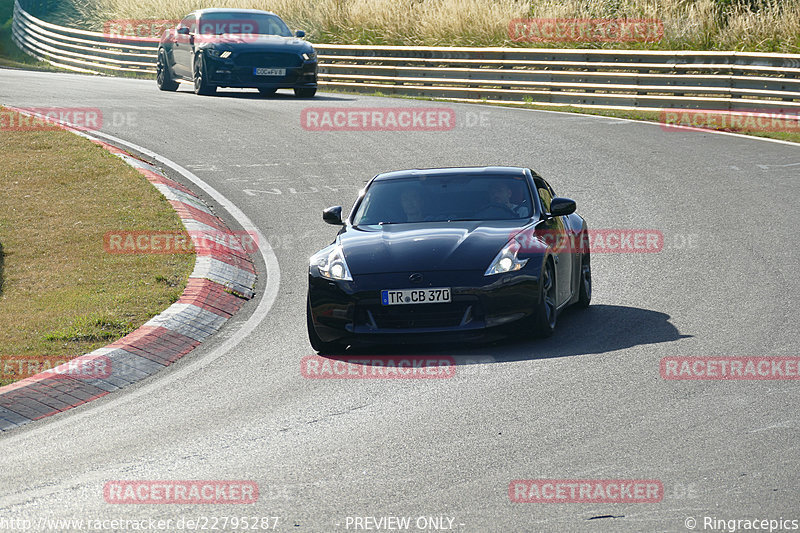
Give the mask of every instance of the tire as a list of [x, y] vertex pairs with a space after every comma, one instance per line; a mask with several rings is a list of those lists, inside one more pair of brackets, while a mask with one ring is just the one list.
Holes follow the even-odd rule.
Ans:
[[208, 82], [205, 63], [202, 52], [196, 56], [193, 69], [194, 87], [194, 92], [199, 95], [213, 95], [216, 91], [216, 87], [212, 85]]
[[579, 298], [577, 304], [579, 308], [588, 308], [590, 304], [592, 295], [591, 265], [590, 260], [590, 253], [586, 252], [581, 257], [581, 265], [579, 289]]
[[161, 48], [158, 53], [157, 68], [157, 77], [156, 79], [158, 88], [162, 91], [176, 91], [180, 84], [172, 78], [169, 68], [165, 51]]
[[316, 94], [317, 88], [294, 88], [295, 96], [303, 98], [312, 98]]
[[263, 96], [273, 96], [277, 91], [277, 89], [271, 88], [258, 88], [259, 93]]
[[344, 353], [346, 346], [339, 343], [322, 341], [318, 335], [314, 326], [311, 314], [310, 300], [307, 300], [307, 310], [306, 308], [308, 337], [311, 345], [314, 350], [320, 354], [324, 355], [328, 354], [333, 355]]
[[555, 329], [557, 319], [556, 286], [555, 273], [552, 260], [548, 259], [543, 268], [540, 286], [540, 290], [533, 325], [536, 336], [541, 337], [548, 337], [552, 335]]

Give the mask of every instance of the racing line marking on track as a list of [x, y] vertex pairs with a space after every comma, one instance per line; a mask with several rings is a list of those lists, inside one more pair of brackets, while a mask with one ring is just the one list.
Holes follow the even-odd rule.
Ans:
[[[208, 353], [187, 363], [184, 367], [129, 392], [109, 398], [100, 405], [94, 405], [90, 402], [87, 408], [76, 412], [70, 409], [70, 415], [31, 429], [12, 434], [1, 440], [6, 445], [10, 445], [17, 441], [41, 434], [50, 432], [52, 428], [74, 423], [75, 420], [90, 416], [95, 416], [122, 403], [126, 403], [183, 379], [193, 373], [206, 367], [227, 353], [245, 339], [264, 320], [274, 304], [277, 296], [280, 282], [280, 271], [277, 258], [272, 248], [255, 224], [230, 200], [189, 170], [165, 157], [143, 147], [102, 132], [93, 132], [91, 136], [80, 131], [81, 135], [90, 139], [100, 137], [143, 154], [176, 171], [205, 192], [230, 214], [245, 231], [255, 235], [259, 244], [258, 249], [265, 264], [267, 273], [263, 296], [259, 299], [255, 310], [239, 329], [220, 345]], [[13, 503], [9, 497], [0, 499], [0, 507], [7, 507]], [[31, 492], [18, 496], [20, 502], [32, 496]], [[52, 493], [53, 486], [43, 493], [48, 494]]]

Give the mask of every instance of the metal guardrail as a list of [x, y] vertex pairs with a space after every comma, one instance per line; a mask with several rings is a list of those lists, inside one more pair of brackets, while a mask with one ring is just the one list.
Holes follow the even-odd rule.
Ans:
[[65, 27], [49, 23], [33, 16], [21, 7], [19, 1], [15, 0], [12, 27], [12, 38], [19, 48], [33, 57], [58, 67], [81, 72], [101, 74], [106, 73], [118, 74], [129, 72], [155, 75], [155, 67], [157, 55], [157, 43], [144, 41], [138, 38], [113, 37], [113, 39], [107, 34]]
[[[800, 55], [740, 52], [598, 50], [572, 49], [416, 47], [316, 44], [320, 62], [319, 84], [323, 88], [351, 91], [437, 98], [471, 102], [494, 101], [516, 104], [535, 103], [562, 106], [655, 110], [667, 108], [686, 108], [743, 111], [800, 112]], [[108, 74], [136, 73], [155, 75], [157, 43], [136, 38], [119, 37], [51, 24], [31, 15], [15, 0], [12, 34], [17, 45], [30, 55], [59, 67], [84, 72]]]

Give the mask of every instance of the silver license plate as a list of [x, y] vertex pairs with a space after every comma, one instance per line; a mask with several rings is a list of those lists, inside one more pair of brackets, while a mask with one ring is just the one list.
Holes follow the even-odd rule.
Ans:
[[258, 76], [286, 76], [286, 69], [272, 68], [254, 68], [254, 74]]

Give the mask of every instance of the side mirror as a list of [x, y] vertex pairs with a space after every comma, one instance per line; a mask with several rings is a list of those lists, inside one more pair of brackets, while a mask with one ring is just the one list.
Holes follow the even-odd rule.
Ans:
[[301, 38], [305, 37], [306, 33], [302, 30], [298, 30], [295, 32], [295, 36], [299, 38]]
[[177, 30], [177, 34], [182, 35], [189, 35], [190, 32], [188, 27], [179, 27]]
[[552, 217], [569, 215], [576, 211], [576, 202], [571, 199], [559, 197], [556, 197], [551, 200], [550, 215]]
[[323, 210], [323, 219], [326, 223], [334, 225], [343, 225], [342, 216], [342, 206], [334, 206]]

